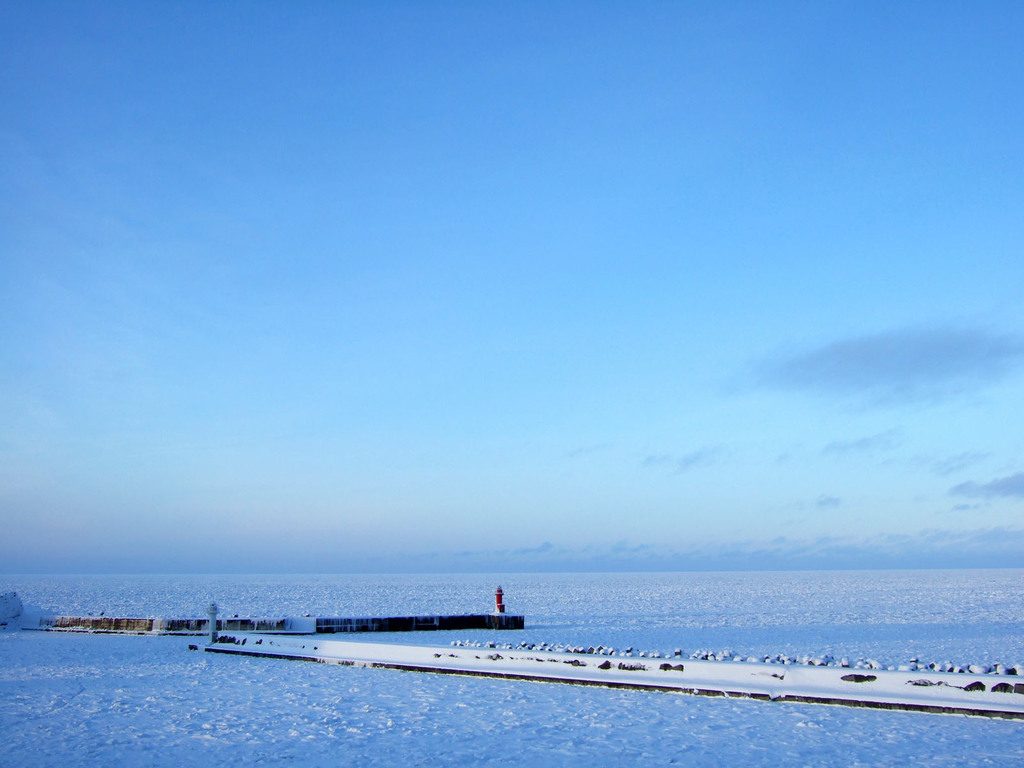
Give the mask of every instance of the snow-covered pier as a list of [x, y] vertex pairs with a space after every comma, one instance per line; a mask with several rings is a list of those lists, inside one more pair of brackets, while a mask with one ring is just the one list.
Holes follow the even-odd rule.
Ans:
[[[467, 630], [476, 629], [515, 630], [524, 628], [524, 616], [501, 614], [432, 615], [387, 617], [310, 617], [248, 618], [230, 617], [216, 620], [217, 632], [252, 632], [303, 635], [365, 632], [400, 632], [442, 630]], [[53, 631], [134, 634], [205, 635], [209, 630], [209, 618], [188, 618], [182, 619], [93, 616], [57, 616], [39, 618], [38, 625], [25, 628]]]
[[241, 638], [226, 636], [204, 648], [208, 652], [311, 661], [331, 664], [651, 690], [715, 696], [732, 696], [774, 701], [832, 704], [1017, 719], [1024, 719], [1024, 685], [1013, 675], [967, 675], [932, 671], [854, 670], [839, 667], [783, 666], [738, 662], [642, 658], [608, 658], [586, 654], [462, 647], [440, 647], [348, 642], [329, 639], [250, 635]]
[[517, 630], [524, 629], [525, 619], [522, 615], [499, 614], [470, 614], [466, 615], [439, 615], [373, 618], [316, 618], [315, 632], [321, 634], [357, 632], [393, 632], [472, 629]]
[[[495, 607], [493, 613], [483, 614], [427, 615], [379, 617], [312, 617], [308, 614], [301, 617], [261, 618], [242, 618], [235, 616], [217, 619], [218, 607], [212, 602], [207, 610], [207, 618], [193, 618], [179, 619], [95, 616], [45, 616], [38, 619], [38, 623], [23, 628], [54, 631], [131, 634], [209, 635], [214, 638], [218, 632], [256, 632], [272, 634], [304, 635], [368, 632], [402, 632], [487, 629], [496, 630], [522, 630], [525, 626], [525, 616], [506, 614], [502, 587], [498, 586], [495, 593]], [[11, 601], [17, 598], [11, 592]]]
[[[204, 635], [208, 633], [209, 620], [204, 618], [171, 618], [113, 617], [102, 615], [98, 616], [47, 616], [39, 618], [38, 625], [23, 628], [51, 631], [130, 634]], [[264, 619], [235, 617], [216, 620], [218, 631], [234, 631], [297, 634], [311, 634], [315, 632], [315, 619], [299, 618], [278, 618]]]

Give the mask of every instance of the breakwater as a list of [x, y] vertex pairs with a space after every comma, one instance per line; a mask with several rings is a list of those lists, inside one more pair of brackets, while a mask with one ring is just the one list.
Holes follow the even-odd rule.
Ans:
[[503, 630], [524, 630], [525, 623], [524, 616], [501, 614], [440, 615], [370, 618], [316, 618], [315, 633], [328, 634], [354, 632], [396, 632], [482, 629]]
[[[58, 616], [40, 618], [37, 625], [23, 628], [47, 631], [54, 631], [121, 634], [203, 635], [208, 633], [209, 620], [196, 618], [161, 618], [90, 616]], [[226, 618], [217, 620], [217, 631], [257, 632], [289, 634], [312, 634], [315, 630], [314, 621], [309, 619], [275, 618], [269, 619], [247, 618]]]
[[1014, 719], [1024, 719], [1024, 684], [1014, 682], [1015, 676], [953, 674], [934, 671], [862, 670], [812, 666], [779, 667], [741, 662], [638, 658], [614, 660], [585, 654], [533, 650], [481, 649], [462, 646], [440, 647], [351, 642], [319, 637], [312, 639], [251, 635], [241, 638], [226, 636], [204, 648], [205, 652], [310, 661], [336, 665], [475, 676], [669, 692], [707, 696], [733, 696], [773, 702], [813, 703]]
[[[302, 635], [371, 632], [402, 632], [481, 629], [504, 630], [522, 630], [525, 625], [524, 617], [507, 614], [467, 614], [463, 615], [430, 615], [383, 617], [307, 617], [253, 618], [230, 617], [215, 620], [217, 632], [251, 632]], [[209, 618], [156, 618], [89, 616], [57, 616], [40, 618], [37, 625], [24, 628], [46, 631], [82, 632], [149, 635], [203, 635], [209, 632]]]

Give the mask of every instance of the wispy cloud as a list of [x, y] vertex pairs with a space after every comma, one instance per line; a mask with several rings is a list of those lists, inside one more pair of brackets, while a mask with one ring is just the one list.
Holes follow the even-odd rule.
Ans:
[[647, 544], [631, 544], [624, 540], [620, 540], [611, 546], [609, 551], [613, 554], [620, 555], [637, 555], [649, 552], [654, 551], [654, 546]]
[[823, 536], [812, 538], [775, 537], [769, 541], [738, 541], [725, 544], [699, 544], [689, 547], [621, 541], [603, 544], [573, 545], [543, 543], [538, 546], [518, 549], [452, 553], [407, 554], [397, 568], [393, 560], [383, 563], [392, 571], [429, 572], [493, 572], [505, 570], [522, 572], [759, 570], [897, 568], [1024, 567], [1024, 529], [996, 527], [970, 530], [932, 529], [917, 532], [860, 537]]
[[609, 447], [609, 443], [605, 442], [602, 443], [577, 447], [566, 454], [567, 458], [573, 459], [585, 457], [603, 451]]
[[679, 457], [675, 464], [675, 472], [682, 473], [687, 471], [694, 467], [711, 463], [718, 457], [721, 451], [716, 447], [705, 447]]
[[957, 485], [950, 489], [951, 495], [964, 496], [970, 498], [990, 498], [1003, 497], [1024, 498], [1024, 471], [1002, 478], [998, 478], [986, 483], [967, 482]]
[[820, 452], [822, 456], [843, 456], [851, 454], [869, 454], [879, 451], [892, 449], [899, 444], [899, 430], [891, 429], [884, 432], [865, 437], [849, 440], [839, 440], [831, 442], [824, 446]]
[[711, 464], [721, 455], [722, 449], [718, 446], [705, 446], [680, 456], [666, 453], [662, 454], [652, 454], [645, 457], [640, 465], [646, 468], [668, 467], [676, 474], [682, 474], [695, 467]]
[[672, 455], [665, 453], [667, 454], [651, 454], [645, 457], [641, 462], [641, 466], [647, 468], [652, 468], [665, 465], [672, 461]]
[[524, 555], [532, 555], [545, 554], [554, 550], [554, 545], [549, 541], [545, 541], [536, 547], [529, 547], [513, 550], [513, 554], [521, 556]]
[[771, 359], [761, 363], [756, 374], [757, 384], [766, 387], [865, 398], [873, 404], [889, 404], [942, 398], [975, 388], [1003, 377], [1024, 362], [1024, 337], [1008, 334], [998, 334], [978, 329], [934, 328], [930, 329], [898, 329], [883, 333], [840, 340], [800, 354]]
[[960, 503], [962, 504], [957, 504], [952, 507], [951, 511], [957, 512], [961, 512], [972, 511], [980, 508], [982, 506], [978, 503]]
[[931, 468], [934, 473], [943, 476], [947, 476], [971, 467], [991, 456], [988, 452], [974, 451], [970, 452], [966, 452], [932, 461]]

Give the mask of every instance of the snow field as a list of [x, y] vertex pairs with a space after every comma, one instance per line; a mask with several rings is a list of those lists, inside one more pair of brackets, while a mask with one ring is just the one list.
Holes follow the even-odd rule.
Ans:
[[409, 765], [662, 765], [678, 762], [694, 766], [808, 764], [825, 766], [938, 764], [1003, 766], [1024, 763], [1024, 742], [1018, 722], [797, 704], [771, 705], [755, 701], [411, 673], [188, 652], [184, 638], [3, 633], [0, 637], [0, 722], [5, 766], [49, 766], [110, 762], [125, 766], [173, 766], [206, 760], [257, 764], [313, 766], [341, 762], [362, 766]]
[[[13, 768], [109, 763], [125, 766], [189, 766], [203, 760], [271, 765], [468, 765], [602, 766], [683, 764], [695, 766], [1024, 765], [1024, 725], [1017, 721], [694, 696], [229, 657], [186, 650], [197, 638], [74, 635], [3, 631], [0, 640], [0, 762]], [[24, 603], [64, 614], [199, 616], [212, 599], [229, 615], [358, 615], [474, 612], [489, 609], [496, 584], [502, 584], [510, 611], [527, 614], [527, 630], [513, 633], [473, 632], [359, 636], [377, 643], [436, 643], [439, 652], [454, 640], [606, 647], [681, 651], [682, 661], [701, 649], [729, 649], [734, 657], [799, 656], [874, 660], [883, 667], [936, 662], [1009, 666], [1024, 660], [1024, 571], [999, 571], [755, 574], [510, 574], [435, 576], [160, 576], [4, 577], [0, 592], [17, 591]]]

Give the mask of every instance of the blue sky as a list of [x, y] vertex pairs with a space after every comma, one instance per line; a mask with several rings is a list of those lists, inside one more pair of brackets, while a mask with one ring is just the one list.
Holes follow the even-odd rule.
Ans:
[[1024, 36], [1024, 7], [1017, 3], [39, 3], [4, 3], [0, 13], [0, 563], [2, 571], [397, 571], [1024, 566]]

